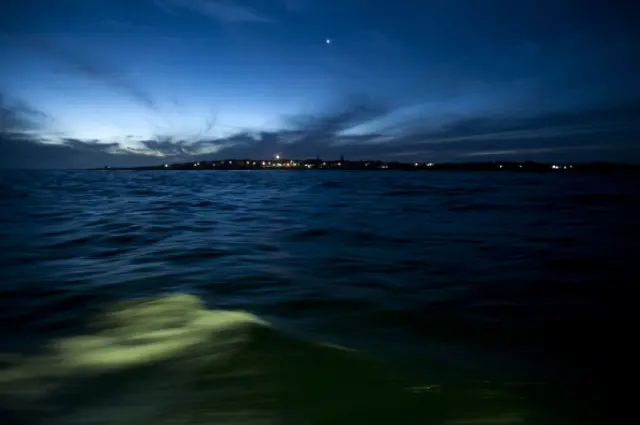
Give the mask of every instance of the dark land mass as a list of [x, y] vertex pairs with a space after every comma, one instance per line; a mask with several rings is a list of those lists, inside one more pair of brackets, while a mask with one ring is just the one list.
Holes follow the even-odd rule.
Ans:
[[567, 163], [559, 163], [553, 164], [528, 161], [524, 162], [497, 162], [436, 163], [426, 162], [413, 162], [409, 163], [376, 161], [325, 161], [318, 159], [297, 160], [281, 159], [276, 160], [226, 159], [225, 160], [178, 163], [153, 166], [117, 168], [107, 166], [95, 170], [108, 170], [112, 171], [125, 170], [143, 171], [158, 170], [190, 170], [194, 171], [213, 170], [331, 170], [372, 171], [402, 170], [409, 171], [504, 171], [537, 172], [580, 171], [614, 172], [623, 171], [640, 171], [640, 165], [604, 162], [582, 163], [571, 164]]

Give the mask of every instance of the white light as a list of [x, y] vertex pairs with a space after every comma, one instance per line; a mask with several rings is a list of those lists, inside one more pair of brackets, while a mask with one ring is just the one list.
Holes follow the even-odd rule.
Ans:
[[326, 44], [331, 44], [331, 39], [327, 38], [326, 40]]
[[170, 166], [168, 164], [164, 164], [164, 167], [167, 168]]
[[519, 168], [522, 168], [522, 165], [519, 165]]
[[500, 165], [499, 168], [502, 169], [503, 167], [503, 165]]
[[280, 155], [278, 154], [275, 155], [276, 160], [279, 160], [280, 159]]

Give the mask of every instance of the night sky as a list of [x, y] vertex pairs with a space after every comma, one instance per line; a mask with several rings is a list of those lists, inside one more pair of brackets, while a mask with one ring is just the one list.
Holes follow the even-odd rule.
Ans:
[[309, 157], [413, 161], [472, 161], [503, 160], [640, 162], [640, 32], [637, 28], [638, 6], [631, 1], [551, 0], [4, 0], [0, 1], [0, 167], [78, 167], [143, 165], [194, 159], [272, 158], [275, 152], [294, 159]]

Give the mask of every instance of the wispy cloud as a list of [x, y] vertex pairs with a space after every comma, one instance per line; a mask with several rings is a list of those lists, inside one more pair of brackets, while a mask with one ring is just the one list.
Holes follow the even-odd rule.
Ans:
[[223, 0], [155, 0], [156, 5], [166, 12], [170, 12], [173, 8], [180, 8], [187, 9], [205, 16], [216, 21], [231, 23], [275, 23], [276, 21], [272, 18], [247, 5], [238, 4]]
[[600, 144], [598, 145], [576, 146], [557, 146], [546, 148], [533, 148], [517, 149], [495, 150], [491, 150], [465, 153], [463, 156], [470, 157], [493, 157], [498, 156], [533, 155], [545, 153], [554, 153], [570, 151], [595, 150], [599, 150], [626, 147], [624, 146]]
[[96, 58], [56, 43], [42, 37], [31, 37], [24, 40], [28, 46], [36, 49], [44, 53], [70, 67], [70, 70], [86, 77], [103, 82], [115, 89], [123, 92], [131, 98], [144, 106], [153, 110], [158, 110], [157, 104], [153, 97], [146, 91], [129, 79], [124, 71], [117, 68], [108, 63], [101, 61]]

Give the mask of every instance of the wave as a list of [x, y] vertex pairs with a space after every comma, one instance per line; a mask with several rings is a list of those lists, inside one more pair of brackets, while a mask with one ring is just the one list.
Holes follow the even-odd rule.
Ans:
[[307, 341], [285, 333], [258, 317], [245, 312], [206, 309], [203, 302], [193, 295], [175, 294], [152, 299], [119, 302], [91, 320], [89, 333], [54, 340], [39, 354], [3, 360], [6, 365], [0, 371], [0, 414], [14, 423], [61, 424], [137, 424], [141, 422], [159, 424], [310, 424], [526, 423], [526, 409], [512, 403], [515, 398], [486, 382], [463, 386], [411, 379], [353, 350], [329, 344]]
[[318, 187], [325, 188], [341, 188], [345, 187], [345, 186], [344, 182], [340, 181], [323, 181], [318, 184]]
[[423, 196], [428, 195], [431, 193], [422, 189], [397, 189], [399, 190], [394, 190], [383, 192], [381, 196], [386, 197], [402, 197]]

